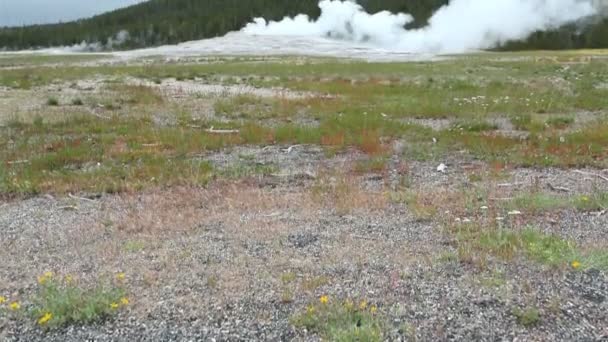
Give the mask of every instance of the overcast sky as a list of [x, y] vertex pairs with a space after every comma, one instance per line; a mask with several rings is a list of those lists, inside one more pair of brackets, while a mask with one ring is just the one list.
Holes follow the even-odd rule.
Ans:
[[144, 1], [145, 0], [0, 0], [0, 26], [17, 26], [26, 24], [45, 23], [52, 23], [62, 21], [68, 21], [88, 17], [118, 8], [123, 7]]

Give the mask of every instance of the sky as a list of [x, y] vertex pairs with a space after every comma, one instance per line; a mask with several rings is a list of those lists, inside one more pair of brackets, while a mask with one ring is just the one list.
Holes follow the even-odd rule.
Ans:
[[31, 24], [63, 22], [91, 16], [144, 1], [145, 0], [0, 0], [0, 26], [17, 26]]

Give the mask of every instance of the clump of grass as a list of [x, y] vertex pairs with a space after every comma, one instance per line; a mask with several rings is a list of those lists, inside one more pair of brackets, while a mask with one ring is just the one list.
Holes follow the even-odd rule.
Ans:
[[219, 279], [218, 277], [214, 275], [210, 275], [207, 279], [207, 284], [210, 288], [214, 289], [218, 288], [219, 283]]
[[574, 123], [575, 119], [572, 117], [554, 117], [549, 119], [545, 122], [547, 126], [554, 128], [561, 129], [563, 129], [569, 126]]
[[129, 304], [129, 300], [125, 295], [125, 291], [123, 287], [124, 274], [118, 274], [114, 284], [100, 285], [90, 288], [80, 286], [77, 281], [70, 276], [60, 277], [48, 272], [38, 278], [39, 287], [32, 301], [32, 307], [30, 313], [41, 327], [54, 327], [72, 324], [89, 323], [103, 319], [111, 316]]
[[47, 100], [46, 104], [49, 106], [58, 106], [59, 104], [59, 100], [57, 98], [53, 97], [49, 97]]
[[568, 208], [572, 208], [583, 211], [604, 210], [608, 207], [608, 193], [604, 192], [597, 192], [587, 195], [579, 195], [567, 197], [561, 197], [540, 193], [530, 193], [520, 194], [512, 200], [505, 203], [505, 208], [511, 210], [522, 210], [532, 214]]
[[596, 192], [589, 195], [584, 195], [573, 197], [571, 201], [576, 209], [580, 210], [588, 211], [599, 210], [608, 210], [608, 192]]
[[143, 241], [131, 240], [132, 241], [127, 241], [125, 242], [123, 247], [125, 251], [132, 253], [137, 253], [145, 249], [145, 244]]
[[512, 258], [519, 251], [523, 251], [526, 256], [538, 262], [552, 266], [556, 266], [568, 264], [577, 259], [579, 252], [573, 242], [561, 238], [555, 235], [544, 234], [535, 230], [529, 228], [519, 232], [515, 232], [501, 229], [484, 232], [479, 236], [479, 244], [481, 248], [494, 254], [506, 258]]
[[418, 221], [428, 221], [435, 217], [439, 210], [435, 196], [437, 194], [429, 194], [419, 191], [406, 191], [400, 192], [391, 193], [391, 201], [398, 203], [404, 203]]
[[292, 272], [288, 272], [281, 274], [280, 278], [283, 284], [288, 284], [292, 282], [296, 279], [296, 274]]
[[76, 98], [71, 101], [72, 106], [73, 105], [76, 106], [80, 106], [84, 105], [83, 100], [79, 98]]
[[568, 198], [563, 198], [541, 193], [526, 193], [518, 196], [508, 203], [506, 205], [509, 210], [524, 210], [531, 213], [536, 213], [549, 210], [553, 210], [563, 208], [568, 206], [569, 202]]
[[329, 341], [382, 341], [384, 333], [384, 323], [378, 313], [376, 306], [371, 306], [365, 301], [361, 301], [357, 304], [351, 300], [346, 300], [342, 302], [330, 300], [327, 296], [322, 296], [318, 303], [312, 304], [307, 307], [305, 312], [296, 315], [290, 320], [294, 326], [318, 333], [322, 337]]
[[461, 130], [469, 132], [480, 132], [497, 130], [499, 128], [497, 124], [479, 120], [474, 120], [472, 121], [464, 121], [458, 122], [453, 125], [453, 129], [457, 130]]
[[320, 277], [315, 277], [304, 280], [301, 284], [302, 288], [307, 291], [313, 291], [322, 286], [329, 284], [329, 278], [328, 278], [324, 276], [318, 276]]
[[238, 179], [242, 179], [248, 177], [259, 175], [269, 175], [277, 172], [278, 168], [274, 165], [269, 165], [254, 163], [248, 163], [242, 162], [231, 166], [218, 171], [221, 176], [228, 178]]
[[154, 88], [142, 85], [127, 85], [121, 84], [110, 87], [112, 88], [110, 89], [116, 92], [120, 95], [120, 102], [121, 102], [133, 105], [155, 105], [162, 104], [164, 100], [161, 94]]
[[516, 318], [518, 323], [526, 327], [530, 327], [538, 324], [541, 320], [540, 313], [538, 309], [534, 307], [530, 307], [523, 309], [517, 308], [513, 309], [512, 313]]
[[294, 298], [292, 290], [288, 288], [284, 288], [281, 293], [281, 303], [286, 304], [293, 302], [293, 298]]
[[384, 155], [379, 157], [374, 157], [367, 159], [361, 160], [357, 162], [354, 168], [356, 172], [363, 173], [370, 173], [381, 172], [385, 171], [387, 166], [388, 160]]
[[602, 249], [582, 249], [572, 241], [564, 239], [556, 235], [548, 234], [529, 228], [519, 231], [493, 228], [485, 229], [476, 224], [459, 225], [456, 235], [459, 246], [459, 255], [465, 258], [474, 254], [480, 255], [485, 254], [493, 255], [508, 260], [521, 255], [533, 261], [552, 267], [571, 267], [575, 269], [584, 269], [589, 268], [608, 269], [608, 250]]
[[334, 173], [333, 175], [327, 174], [322, 174], [317, 177], [311, 189], [311, 196], [315, 203], [323, 204], [327, 209], [327, 207], [335, 209], [337, 214], [342, 215], [350, 213], [356, 209], [361, 209], [372, 210], [382, 208], [386, 205], [386, 198], [381, 192], [366, 191], [354, 177], [340, 173]]

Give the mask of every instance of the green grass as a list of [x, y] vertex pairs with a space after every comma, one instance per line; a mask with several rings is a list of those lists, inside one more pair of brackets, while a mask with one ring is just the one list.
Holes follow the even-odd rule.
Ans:
[[484, 253], [508, 260], [518, 257], [524, 257], [529, 260], [552, 267], [568, 267], [575, 261], [580, 263], [581, 267], [585, 269], [589, 268], [608, 269], [608, 249], [587, 249], [577, 245], [574, 241], [567, 240], [556, 235], [544, 233], [532, 228], [527, 228], [523, 230], [512, 230], [493, 228], [485, 229], [474, 224], [470, 224], [458, 228], [456, 234], [461, 253], [468, 255], [473, 254]]
[[470, 120], [468, 121], [462, 121], [458, 122], [453, 125], [453, 129], [458, 130], [463, 130], [469, 132], [480, 132], [498, 130], [498, 125], [484, 121], [478, 120]]
[[[63, 65], [54, 67], [36, 66], [3, 70], [0, 74], [0, 85], [18, 88], [28, 88], [58, 82], [73, 81], [101, 76], [114, 80], [135, 77], [161, 81], [166, 77], [197, 78], [219, 83], [242, 82], [257, 86], [279, 86], [294, 90], [311, 91], [317, 95], [297, 99], [242, 96], [220, 99], [214, 103], [215, 112], [233, 121], [225, 122], [193, 122], [191, 113], [168, 102], [155, 88], [111, 82], [106, 86], [114, 96], [106, 100], [104, 117], [114, 116], [107, 120], [84, 114], [66, 112], [62, 121], [42, 115], [29, 124], [17, 121], [0, 128], [0, 177], [0, 191], [3, 195], [77, 191], [121, 191], [176, 184], [203, 184], [216, 173], [200, 156], [211, 151], [236, 145], [299, 144], [317, 144], [332, 154], [353, 147], [371, 156], [354, 167], [358, 172], [379, 172], [384, 169], [385, 157], [395, 139], [406, 141], [404, 157], [415, 160], [444, 160], [448, 154], [461, 151], [485, 161], [524, 167], [608, 167], [608, 124], [600, 121], [574, 132], [558, 132], [554, 129], [569, 123], [570, 116], [557, 113], [572, 113], [578, 110], [601, 111], [608, 107], [608, 91], [595, 88], [607, 75], [606, 60], [595, 60], [587, 64], [576, 64], [565, 70], [553, 62], [503, 61], [491, 54], [434, 62], [412, 63], [372, 63], [326, 59], [308, 59], [303, 63], [290, 63], [290, 59], [260, 63], [248, 58], [219, 60], [209, 64], [82, 66]], [[530, 133], [526, 139], [498, 135], [492, 120], [497, 117], [510, 118], [515, 126]], [[416, 124], [405, 124], [405, 119], [414, 117], [427, 118], [449, 118], [456, 122], [455, 126], [438, 132]], [[177, 126], [157, 127], [147, 115], [164, 110], [179, 111]], [[237, 167], [223, 173], [233, 178], [272, 172], [271, 167]], [[238, 134], [220, 136], [206, 133], [202, 129], [210, 127], [239, 129]], [[605, 200], [593, 200], [588, 203], [576, 203], [577, 208], [605, 207]], [[548, 122], [539, 120], [538, 112], [556, 113]], [[552, 83], [557, 77], [566, 80], [557, 87]], [[538, 200], [538, 207], [555, 205]], [[306, 119], [307, 124], [298, 124], [300, 118]], [[73, 105], [83, 104], [75, 99]], [[48, 101], [53, 106], [59, 101]]]
[[0, 56], [0, 67], [13, 67], [17, 66], [24, 67], [22, 66], [31, 67], [46, 64], [60, 64], [67, 65], [76, 63], [89, 62], [101, 59], [109, 56], [101, 54], [91, 54], [69, 55], [54, 55], [32, 54], [4, 54]]
[[379, 157], [374, 157], [367, 159], [357, 161], [355, 165], [354, 170], [359, 173], [376, 173], [385, 171], [387, 167], [388, 158], [384, 156], [377, 156]]
[[342, 302], [335, 302], [330, 299], [327, 304], [321, 303], [308, 306], [305, 312], [300, 313], [291, 318], [292, 324], [298, 328], [305, 328], [318, 334], [325, 339], [329, 341], [382, 341], [384, 333], [384, 323], [377, 313], [372, 313], [375, 309], [367, 305], [360, 305], [349, 300]]
[[72, 105], [77, 106], [81, 106], [85, 104], [83, 102], [82, 99], [78, 98], [74, 98], [71, 102]]
[[46, 104], [49, 106], [58, 106], [59, 104], [59, 103], [58, 99], [54, 98], [55, 97], [50, 97], [49, 99], [48, 97]]
[[42, 327], [55, 327], [76, 324], [90, 323], [104, 319], [113, 315], [119, 310], [128, 304], [128, 300], [125, 296], [125, 291], [122, 286], [113, 284], [97, 285], [93, 287], [85, 287], [78, 284], [75, 280], [66, 277], [62, 278], [50, 274], [39, 277], [39, 286], [32, 299], [32, 306], [30, 310], [30, 315]]
[[513, 309], [512, 313], [516, 318], [518, 323], [526, 327], [531, 327], [538, 324], [541, 320], [540, 313], [538, 309], [533, 307], [522, 309], [517, 308]]
[[604, 210], [608, 208], [608, 193], [597, 191], [590, 194], [583, 195], [563, 196], [557, 196], [539, 192], [533, 193], [520, 194], [513, 199], [503, 204], [502, 208], [508, 210], [517, 210], [531, 214], [537, 214], [543, 212], [570, 208], [585, 211], [589, 211]]
[[575, 120], [573, 117], [569, 117], [559, 116], [558, 117], [554, 117], [547, 119], [546, 124], [548, 126], [559, 129], [563, 129], [573, 124]]

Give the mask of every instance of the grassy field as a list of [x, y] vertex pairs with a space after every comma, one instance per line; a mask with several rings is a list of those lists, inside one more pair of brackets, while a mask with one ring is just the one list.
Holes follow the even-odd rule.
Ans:
[[[49, 262], [23, 265], [34, 243], [26, 239], [6, 243], [7, 272], [0, 275], [0, 295], [22, 291], [32, 296], [29, 316], [13, 314], [20, 308], [0, 306], [0, 320], [17, 330], [28, 318], [47, 328], [101, 321], [132, 308], [139, 314], [161, 309], [154, 299], [162, 290], [167, 283], [178, 289], [192, 282], [203, 289], [204, 299], [196, 296], [197, 305], [220, 298], [238, 305], [254, 302], [273, 311], [278, 320], [256, 317], [255, 322], [278, 321], [283, 332], [288, 327], [330, 340], [442, 339], [457, 331], [474, 340], [478, 334], [443, 325], [439, 312], [411, 315], [422, 306], [441, 308], [444, 294], [460, 312], [473, 300], [464, 288], [472, 287], [495, 299], [488, 317], [500, 317], [502, 332], [533, 339], [564, 325], [566, 301], [575, 301], [589, 321], [585, 332], [599, 337], [605, 303], [582, 304], [587, 297], [571, 297], [572, 278], [603, 275], [608, 268], [608, 237], [602, 228], [608, 208], [608, 60], [607, 51], [570, 51], [566, 52], [490, 53], [444, 57], [438, 61], [390, 63], [296, 57], [263, 59], [256, 57], [217, 57], [176, 62], [162, 60], [103, 63], [109, 56], [0, 55], [0, 210], [6, 210], [5, 222], [21, 222], [20, 212], [46, 213], [48, 208], [38, 202], [57, 198], [61, 218], [41, 223], [77, 240], [101, 272], [88, 275], [90, 265], [67, 256], [52, 244], [40, 249], [51, 260], [60, 260], [61, 268], [83, 273], [81, 284], [56, 277], [30, 294], [25, 276], [12, 275], [24, 268], [29, 278], [60, 267]], [[110, 280], [125, 268], [133, 268], [133, 283]], [[429, 293], [404, 303], [402, 298], [417, 291], [409, 286], [427, 286]], [[271, 289], [263, 299], [250, 295], [253, 288]], [[162, 261], [148, 270], [146, 252]], [[55, 240], [49, 227], [44, 229], [45, 244]], [[212, 254], [228, 248], [231, 260]], [[466, 315], [455, 313], [457, 321], [467, 326]], [[22, 223], [18, 228], [26, 231], [37, 224]], [[447, 172], [436, 171], [440, 163], [447, 164]], [[580, 338], [575, 329], [563, 336]], [[71, 228], [91, 226], [72, 235]], [[454, 286], [447, 295], [439, 285]], [[358, 271], [342, 266], [356, 263]], [[485, 334], [487, 325], [474, 330]]]
[[[491, 54], [429, 63], [372, 63], [310, 60], [303, 63], [231, 61], [200, 65], [171, 65], [96, 67], [62, 66], [25, 68], [1, 71], [0, 84], [18, 89], [73, 82], [88, 78], [104, 78], [108, 85], [104, 88], [120, 97], [109, 100], [88, 99], [88, 106], [98, 102], [105, 105], [107, 119], [91, 115], [80, 105], [83, 100], [76, 96], [60, 106], [61, 119], [47, 117], [42, 107], [32, 115], [11, 113], [5, 108], [5, 124], [0, 142], [4, 164], [0, 170], [0, 188], [4, 194], [52, 191], [106, 191], [139, 187], [154, 177], [156, 183], [174, 183], [170, 176], [163, 176], [165, 168], [176, 167], [189, 175], [167, 172], [183, 182], [197, 184], [208, 178], [209, 168], [192, 161], [189, 155], [238, 144], [316, 144], [325, 146], [331, 152], [354, 146], [371, 155], [381, 155], [391, 140], [404, 139], [410, 143], [405, 153], [416, 159], [441, 159], [443, 155], [463, 150], [483, 160], [514, 166], [607, 167], [608, 124], [605, 119], [608, 106], [608, 60], [601, 58], [579, 60], [570, 56], [560, 63], [544, 56], [512, 61], [503, 55]], [[210, 119], [201, 122], [178, 103], [168, 103], [151, 87], [122, 85], [128, 77], [145, 78], [157, 82], [169, 78], [260, 87], [278, 87], [307, 94], [299, 98], [261, 97], [247, 94], [210, 100], [216, 115], [226, 118], [220, 122]], [[150, 117], [151, 106], [172, 112], [181, 120], [172, 127], [158, 127]], [[239, 134], [220, 136], [203, 131], [210, 127], [239, 129]], [[27, 63], [47, 63], [48, 59], [38, 55]], [[45, 101], [48, 107], [58, 107], [58, 103], [51, 96]], [[433, 121], [446, 123], [444, 128], [432, 129]], [[311, 119], [315, 124], [299, 124]], [[48, 57], [55, 62], [60, 57]]]

